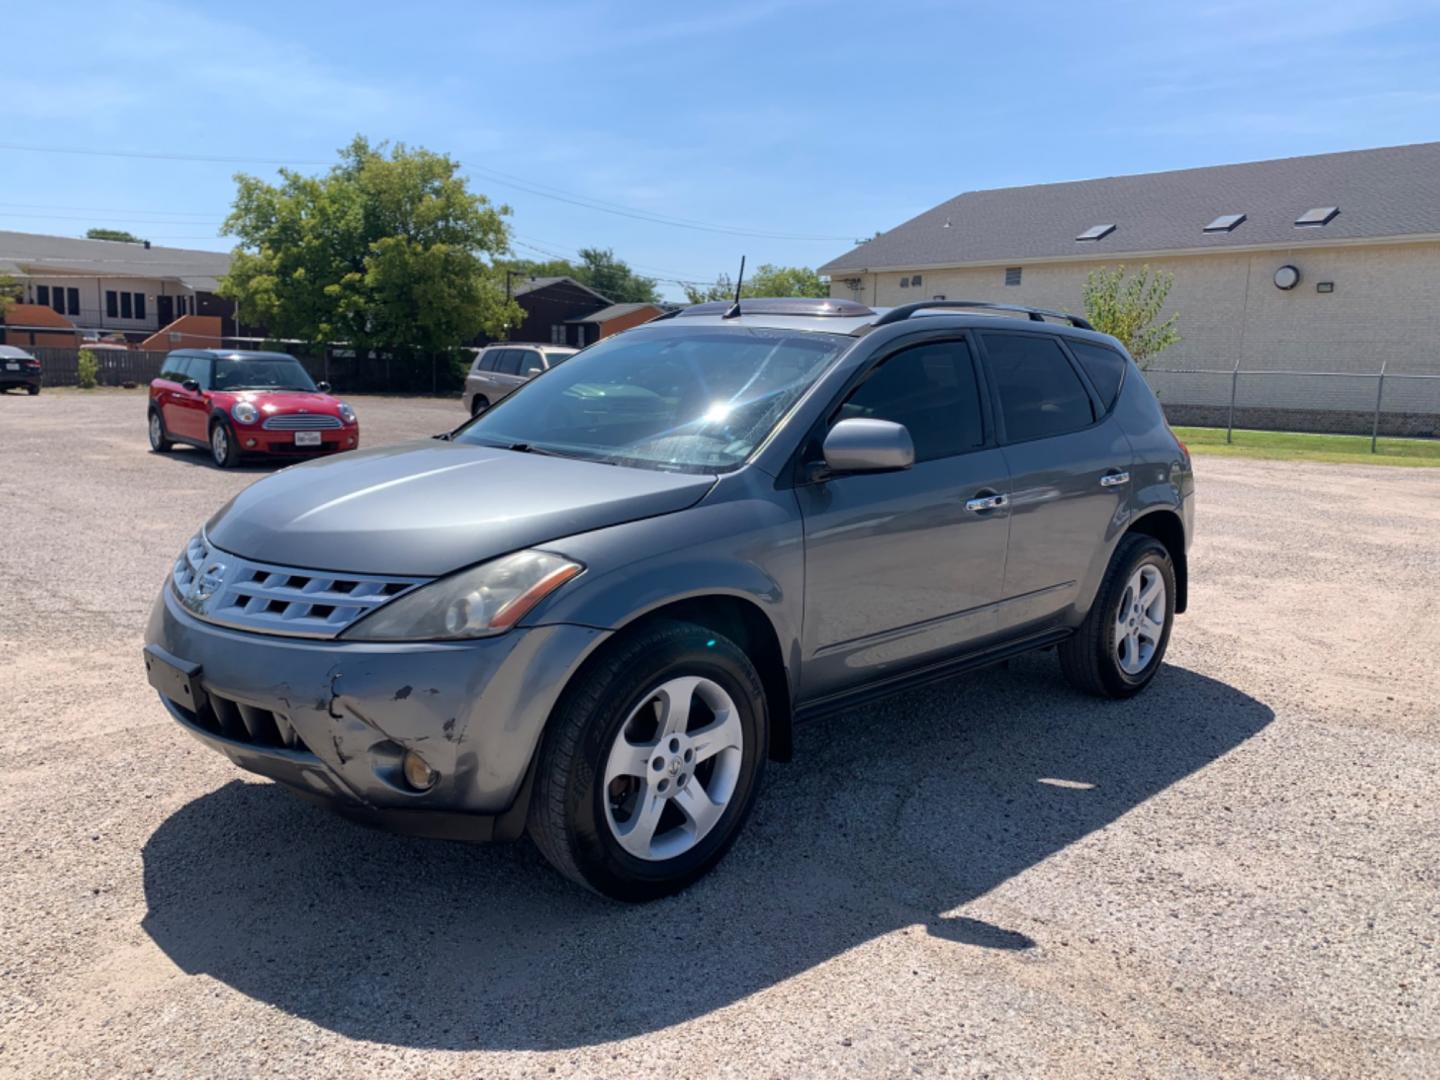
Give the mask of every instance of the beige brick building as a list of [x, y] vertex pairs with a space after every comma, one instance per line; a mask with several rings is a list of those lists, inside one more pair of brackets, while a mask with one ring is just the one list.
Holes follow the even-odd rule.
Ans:
[[[1399, 373], [1440, 373], [1440, 143], [1105, 179], [968, 193], [928, 211], [825, 265], [832, 295], [883, 307], [946, 296], [1081, 311], [1085, 276], [1098, 267], [1146, 265], [1175, 275], [1167, 311], [1177, 313], [1182, 341], [1154, 360], [1153, 368], [1261, 371], [1298, 370], [1354, 374], [1354, 379], [1242, 375], [1242, 404], [1249, 409], [1373, 413], [1377, 384], [1373, 374], [1387, 364], [1386, 412], [1420, 415], [1417, 430], [1432, 429], [1440, 411], [1440, 380], [1396, 379]], [[1155, 372], [1151, 377], [1167, 404], [1201, 409], [1229, 401], [1230, 378]]]

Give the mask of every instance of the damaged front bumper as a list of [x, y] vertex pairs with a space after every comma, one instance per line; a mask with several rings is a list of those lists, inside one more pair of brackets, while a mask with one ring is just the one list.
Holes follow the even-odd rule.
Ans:
[[[148, 676], [172, 716], [194, 736], [242, 768], [273, 779], [352, 816], [404, 831], [475, 840], [509, 838], [523, 827], [524, 801], [520, 796], [545, 723], [563, 686], [608, 631], [573, 625], [522, 626], [500, 636], [461, 642], [388, 644], [290, 638], [233, 630], [198, 620], [182, 607], [168, 583], [154, 605], [145, 638]], [[417, 792], [405, 782], [399, 763], [407, 750], [419, 753], [440, 776], [432, 788]]]

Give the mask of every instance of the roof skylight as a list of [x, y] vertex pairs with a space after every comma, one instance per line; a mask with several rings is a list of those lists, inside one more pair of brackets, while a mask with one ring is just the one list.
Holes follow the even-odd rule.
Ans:
[[1204, 232], [1209, 233], [1231, 232], [1240, 224], [1245, 221], [1247, 217], [1246, 213], [1224, 214], [1217, 217], [1204, 227]]
[[1340, 209], [1334, 206], [1310, 208], [1293, 222], [1296, 227], [1318, 227], [1326, 225], [1338, 215]]
[[1075, 241], [1097, 241], [1109, 235], [1117, 227], [1112, 223], [1092, 226], [1077, 236]]

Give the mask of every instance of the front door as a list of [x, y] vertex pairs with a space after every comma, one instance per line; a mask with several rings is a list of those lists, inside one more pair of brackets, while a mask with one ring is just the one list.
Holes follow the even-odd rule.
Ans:
[[1088, 387], [1055, 336], [1041, 332], [988, 332], [979, 334], [1012, 484], [1010, 538], [1000, 619], [1002, 631], [1054, 620], [1092, 588], [1104, 569], [1108, 548], [1106, 540], [1124, 517], [1133, 453], [1125, 434]]
[[166, 420], [173, 434], [202, 443], [208, 442], [209, 405], [204, 393], [211, 387], [211, 360], [204, 356], [191, 356], [185, 360], [185, 378], [198, 384], [199, 390], [192, 391], [181, 387], [175, 399], [174, 421]]
[[174, 321], [174, 298], [167, 295], [158, 295], [156, 299], [156, 306], [158, 326], [161, 330], [167, 327]]
[[833, 413], [830, 423], [855, 416], [889, 420], [906, 425], [916, 446], [916, 464], [908, 470], [834, 477], [796, 489], [804, 522], [806, 568], [804, 608], [804, 697], [812, 699], [941, 658], [993, 634], [1004, 573], [1009, 523], [1006, 506], [986, 507], [977, 502], [1008, 494], [1010, 486], [1003, 455], [988, 436], [972, 354], [963, 338], [910, 346], [884, 359]]

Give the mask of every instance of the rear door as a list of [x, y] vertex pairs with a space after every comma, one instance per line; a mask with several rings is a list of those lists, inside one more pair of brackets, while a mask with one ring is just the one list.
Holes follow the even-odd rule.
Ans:
[[850, 417], [885, 419], [906, 425], [916, 448], [916, 463], [907, 470], [833, 477], [796, 488], [804, 524], [806, 575], [804, 606], [804, 695], [811, 699], [942, 658], [977, 643], [994, 632], [1005, 564], [1009, 520], [1002, 498], [1010, 491], [1005, 461], [991, 436], [971, 351], [962, 337], [905, 346], [878, 363], [832, 413], [826, 426]]
[[1020, 330], [979, 332], [998, 431], [1012, 483], [1009, 547], [1000, 617], [1002, 631], [1060, 619], [1077, 600], [1088, 596], [1105, 567], [1111, 533], [1123, 519], [1133, 455], [1127, 438], [1087, 382], [1056, 334]]

